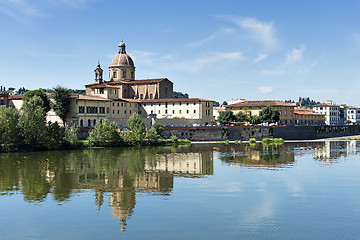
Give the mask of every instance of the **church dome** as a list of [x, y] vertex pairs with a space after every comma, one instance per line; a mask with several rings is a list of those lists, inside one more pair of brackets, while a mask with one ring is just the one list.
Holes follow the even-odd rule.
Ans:
[[129, 55], [120, 53], [113, 57], [110, 64], [111, 67], [116, 66], [132, 66], [133, 68], [134, 64], [133, 61]]
[[130, 56], [126, 54], [125, 47], [126, 47], [124, 42], [122, 40], [121, 43], [119, 45], [119, 51], [117, 55], [113, 57], [112, 61], [111, 59], [110, 67], [121, 66], [129, 66], [134, 67], [134, 65], [133, 61]]

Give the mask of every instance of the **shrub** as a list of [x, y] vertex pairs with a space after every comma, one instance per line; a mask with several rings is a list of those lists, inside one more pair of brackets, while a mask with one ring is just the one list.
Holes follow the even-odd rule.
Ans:
[[172, 143], [178, 143], [178, 138], [174, 135], [172, 135], [170, 139]]
[[229, 144], [229, 140], [225, 140], [224, 144], [225, 143], [227, 146]]
[[81, 143], [79, 139], [78, 138], [77, 134], [78, 130], [76, 127], [72, 126], [73, 127], [67, 128], [65, 130], [65, 140], [66, 144], [68, 144], [71, 148], [75, 148], [79, 146], [80, 146]]
[[115, 122], [110, 122], [106, 120], [104, 120], [104, 121], [96, 123], [93, 130], [90, 131], [88, 139], [89, 146], [117, 146], [121, 145], [122, 139], [119, 133], [117, 126]]
[[250, 138], [249, 141], [249, 143], [253, 144], [256, 143], [256, 139], [254, 138]]
[[274, 142], [274, 139], [268, 138], [263, 138], [261, 142], [263, 144], [270, 144]]
[[274, 141], [275, 144], [283, 144], [284, 142], [285, 141], [281, 138], [275, 138]]

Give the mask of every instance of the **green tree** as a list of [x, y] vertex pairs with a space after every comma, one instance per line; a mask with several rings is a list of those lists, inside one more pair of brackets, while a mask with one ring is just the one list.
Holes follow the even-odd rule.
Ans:
[[130, 129], [130, 131], [125, 132], [124, 137], [124, 139], [127, 144], [134, 145], [143, 143], [146, 137], [146, 128], [144, 123], [141, 118], [139, 114], [135, 113], [129, 118], [128, 123], [128, 125]]
[[237, 112], [239, 113], [235, 115], [236, 121], [241, 122], [245, 122], [249, 120], [247, 115], [243, 113], [240, 111], [241, 112]]
[[22, 136], [25, 144], [32, 148], [37, 149], [43, 149], [45, 145], [47, 133], [46, 122], [46, 113], [41, 106], [44, 106], [42, 100], [39, 96], [35, 95], [23, 103], [21, 115], [20, 119], [20, 123], [22, 131]]
[[72, 147], [76, 147], [80, 145], [80, 140], [79, 140], [77, 135], [78, 129], [76, 127], [72, 126], [73, 127], [68, 128], [70, 127], [65, 128], [65, 139], [64, 139], [67, 145], [72, 148]]
[[274, 107], [269, 106], [264, 108], [260, 111], [259, 116], [259, 121], [263, 122], [274, 123], [278, 122], [280, 118], [280, 114], [279, 113]]
[[173, 98], [189, 98], [189, 95], [186, 93], [179, 92], [173, 91]]
[[227, 110], [225, 111], [220, 113], [218, 119], [218, 121], [219, 123], [227, 125], [236, 120], [236, 118], [231, 110]]
[[164, 130], [164, 128], [162, 124], [160, 123], [154, 123], [151, 127], [157, 135], [161, 136]]
[[229, 104], [225, 101], [223, 101], [222, 105], [225, 106]]
[[45, 113], [46, 113], [51, 110], [50, 102], [46, 94], [46, 93], [39, 89], [37, 90], [35, 90], [27, 91], [24, 95], [22, 99], [24, 104], [28, 102], [33, 98], [31, 97], [38, 96], [43, 101], [41, 102], [39, 100], [39, 104], [41, 103], [41, 105], [40, 107], [44, 109]]
[[15, 149], [21, 145], [22, 143], [21, 132], [21, 128], [19, 123], [20, 115], [18, 110], [11, 108], [0, 108], [0, 152], [2, 148], [5, 151], [10, 151]]
[[61, 148], [62, 148], [64, 140], [62, 136], [62, 134], [61, 127], [57, 124], [59, 123], [50, 123], [48, 127], [47, 128], [46, 140], [45, 145], [47, 149], [52, 150], [57, 150]]
[[52, 97], [54, 101], [52, 104], [52, 108], [54, 111], [60, 118], [63, 122], [64, 126], [66, 125], [66, 118], [70, 110], [70, 90], [59, 86], [57, 86], [54, 90]]
[[106, 120], [105, 120], [100, 123], [101, 122], [97, 122], [94, 127], [89, 133], [88, 141], [90, 146], [117, 146], [121, 145], [122, 139], [119, 133], [118, 127], [117, 126], [115, 122], [110, 122]]
[[213, 106], [216, 107], [220, 107], [220, 103], [216, 101], [215, 101]]

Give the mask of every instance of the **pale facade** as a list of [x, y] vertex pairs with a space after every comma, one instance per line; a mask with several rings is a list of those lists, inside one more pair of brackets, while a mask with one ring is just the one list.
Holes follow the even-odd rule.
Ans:
[[340, 118], [339, 105], [337, 105], [329, 103], [321, 103], [323, 104], [318, 104], [313, 107], [313, 111], [317, 113], [320, 113], [325, 115], [325, 124], [328, 125], [339, 125], [340, 123]]
[[295, 107], [294, 114], [294, 120], [296, 125], [325, 125], [325, 115], [323, 114], [313, 112], [313, 110], [312, 109], [296, 108]]
[[346, 116], [347, 122], [351, 122], [352, 124], [356, 124], [360, 125], [360, 108], [356, 107], [347, 107], [345, 111], [346, 111]]

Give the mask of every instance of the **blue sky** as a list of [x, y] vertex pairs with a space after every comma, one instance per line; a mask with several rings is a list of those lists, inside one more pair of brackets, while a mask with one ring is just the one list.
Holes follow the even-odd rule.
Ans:
[[94, 82], [94, 72], [98, 59], [106, 73], [103, 77], [108, 78], [108, 67], [111, 59], [117, 52], [119, 42], [123, 39], [127, 47], [127, 52], [135, 62], [137, 79], [168, 77], [174, 84], [174, 90], [188, 93], [192, 97], [199, 97], [220, 101], [239, 98], [254, 100], [260, 99], [297, 100], [299, 96], [308, 97], [320, 101], [332, 100], [337, 103], [360, 106], [359, 90], [360, 86], [360, 2], [355, 0], [339, 1], [303, 1], [255, 1], [126, 1], [86, 0], [0, 0], [0, 24], [1, 28], [0, 47], [0, 85], [8, 87], [24, 87], [29, 89], [50, 88], [60, 85], [69, 88], [83, 89], [85, 84]]

